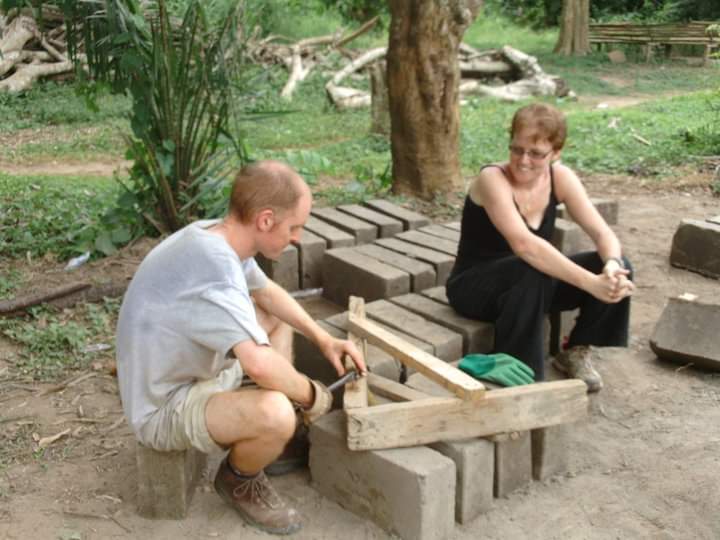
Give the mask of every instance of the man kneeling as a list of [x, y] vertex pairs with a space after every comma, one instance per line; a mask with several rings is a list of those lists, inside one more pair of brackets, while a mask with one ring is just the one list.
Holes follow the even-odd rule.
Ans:
[[[333, 399], [325, 386], [298, 373], [292, 365], [292, 327], [312, 340], [341, 375], [344, 371], [342, 359], [347, 353], [363, 375], [367, 371], [362, 356], [350, 341], [335, 339], [322, 329], [285, 290], [266, 277], [253, 258], [258, 253], [275, 260], [290, 242], [299, 240], [313, 201], [309, 188], [297, 173], [281, 162], [263, 161], [244, 167], [234, 181], [227, 216], [221, 220], [198, 221], [174, 233], [152, 250], [140, 265], [124, 297], [117, 328], [117, 358], [119, 385], [124, 411], [140, 443], [161, 451], [195, 448], [205, 453], [229, 451], [215, 478], [215, 490], [250, 523], [271, 533], [286, 534], [300, 529], [299, 513], [285, 504], [272, 487], [262, 470], [276, 459], [296, 430], [296, 406], [308, 424], [329, 410]], [[253, 388], [241, 387], [244, 373], [256, 384]]]

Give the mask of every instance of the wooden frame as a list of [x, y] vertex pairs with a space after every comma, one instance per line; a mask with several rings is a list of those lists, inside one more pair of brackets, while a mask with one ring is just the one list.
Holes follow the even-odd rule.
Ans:
[[[356, 390], [348, 384], [352, 399], [345, 404], [347, 419], [348, 447], [352, 450], [384, 449], [429, 444], [437, 441], [489, 436], [501, 433], [530, 430], [579, 420], [586, 416], [588, 407], [587, 388], [582, 381], [575, 379], [488, 390], [480, 383], [454, 366], [416, 348], [364, 318], [364, 311], [357, 308], [357, 299], [351, 298], [351, 309], [348, 322], [351, 340], [364, 339], [441, 385], [458, 397], [433, 397], [396, 382], [371, 374], [357, 382], [365, 385], [364, 398], [356, 398]], [[403, 403], [392, 403], [367, 407], [367, 385], [378, 395]]]

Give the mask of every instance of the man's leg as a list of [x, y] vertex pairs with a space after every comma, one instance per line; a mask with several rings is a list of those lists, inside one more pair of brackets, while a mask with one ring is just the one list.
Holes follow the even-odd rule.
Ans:
[[269, 314], [256, 305], [256, 316], [260, 325], [268, 335], [270, 341], [271, 347], [289, 361], [293, 364], [293, 329], [288, 325], [276, 317]]
[[297, 531], [300, 527], [300, 518], [296, 510], [287, 506], [268, 481], [263, 469], [279, 455], [295, 430], [296, 420], [294, 408], [286, 396], [279, 392], [262, 389], [248, 389], [214, 394], [209, 399], [205, 408], [205, 418], [209, 435], [218, 445], [230, 448], [227, 459], [221, 464], [214, 481], [215, 488], [219, 495], [250, 523], [270, 533], [287, 534]]

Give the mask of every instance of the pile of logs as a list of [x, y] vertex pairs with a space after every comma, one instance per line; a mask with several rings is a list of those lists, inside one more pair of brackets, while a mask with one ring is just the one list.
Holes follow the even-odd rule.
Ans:
[[18, 92], [29, 89], [39, 78], [63, 74], [73, 71], [73, 64], [67, 52], [66, 29], [62, 12], [58, 8], [44, 7], [40, 17], [36, 18], [31, 9], [11, 10], [7, 14], [0, 13], [0, 91]]
[[[325, 86], [329, 100], [339, 109], [370, 106], [371, 100], [370, 92], [342, 85], [347, 78], [360, 72], [368, 73], [384, 64], [386, 46], [364, 51], [346, 48], [347, 44], [372, 29], [379, 22], [377, 17], [368, 21], [356, 30], [309, 38], [294, 42], [281, 36], [273, 35], [260, 38], [258, 30], [246, 40], [244, 51], [251, 62], [267, 65], [282, 64], [288, 71], [288, 79], [281, 92], [283, 98], [291, 100], [295, 90], [314, 68], [329, 63], [329, 52], [338, 51], [347, 61], [346, 65], [334, 73]], [[29, 89], [37, 79], [71, 72], [74, 66], [67, 53], [66, 27], [60, 9], [45, 6], [41, 16], [36, 18], [30, 9], [14, 9], [5, 14], [0, 13], [0, 91], [18, 92]], [[514, 101], [533, 95], [567, 96], [568, 89], [562, 80], [544, 73], [536, 59], [508, 46], [498, 50], [480, 51], [462, 43], [458, 60], [462, 77], [460, 88], [461, 96], [480, 95]]]

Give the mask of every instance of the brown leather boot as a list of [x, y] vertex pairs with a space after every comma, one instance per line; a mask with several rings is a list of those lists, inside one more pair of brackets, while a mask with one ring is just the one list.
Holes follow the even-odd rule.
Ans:
[[231, 469], [226, 458], [219, 468], [214, 481], [216, 492], [250, 524], [272, 534], [290, 534], [299, 530], [301, 526], [299, 514], [296, 510], [287, 506], [274, 489], [263, 471], [253, 477], [247, 478], [238, 477]]
[[576, 378], [584, 381], [588, 388], [588, 393], [597, 392], [603, 388], [603, 382], [601, 377], [594, 367], [591, 361], [591, 349], [587, 346], [576, 346], [568, 350], [558, 353], [555, 358], [553, 364], [556, 369], [566, 374], [571, 378]]

